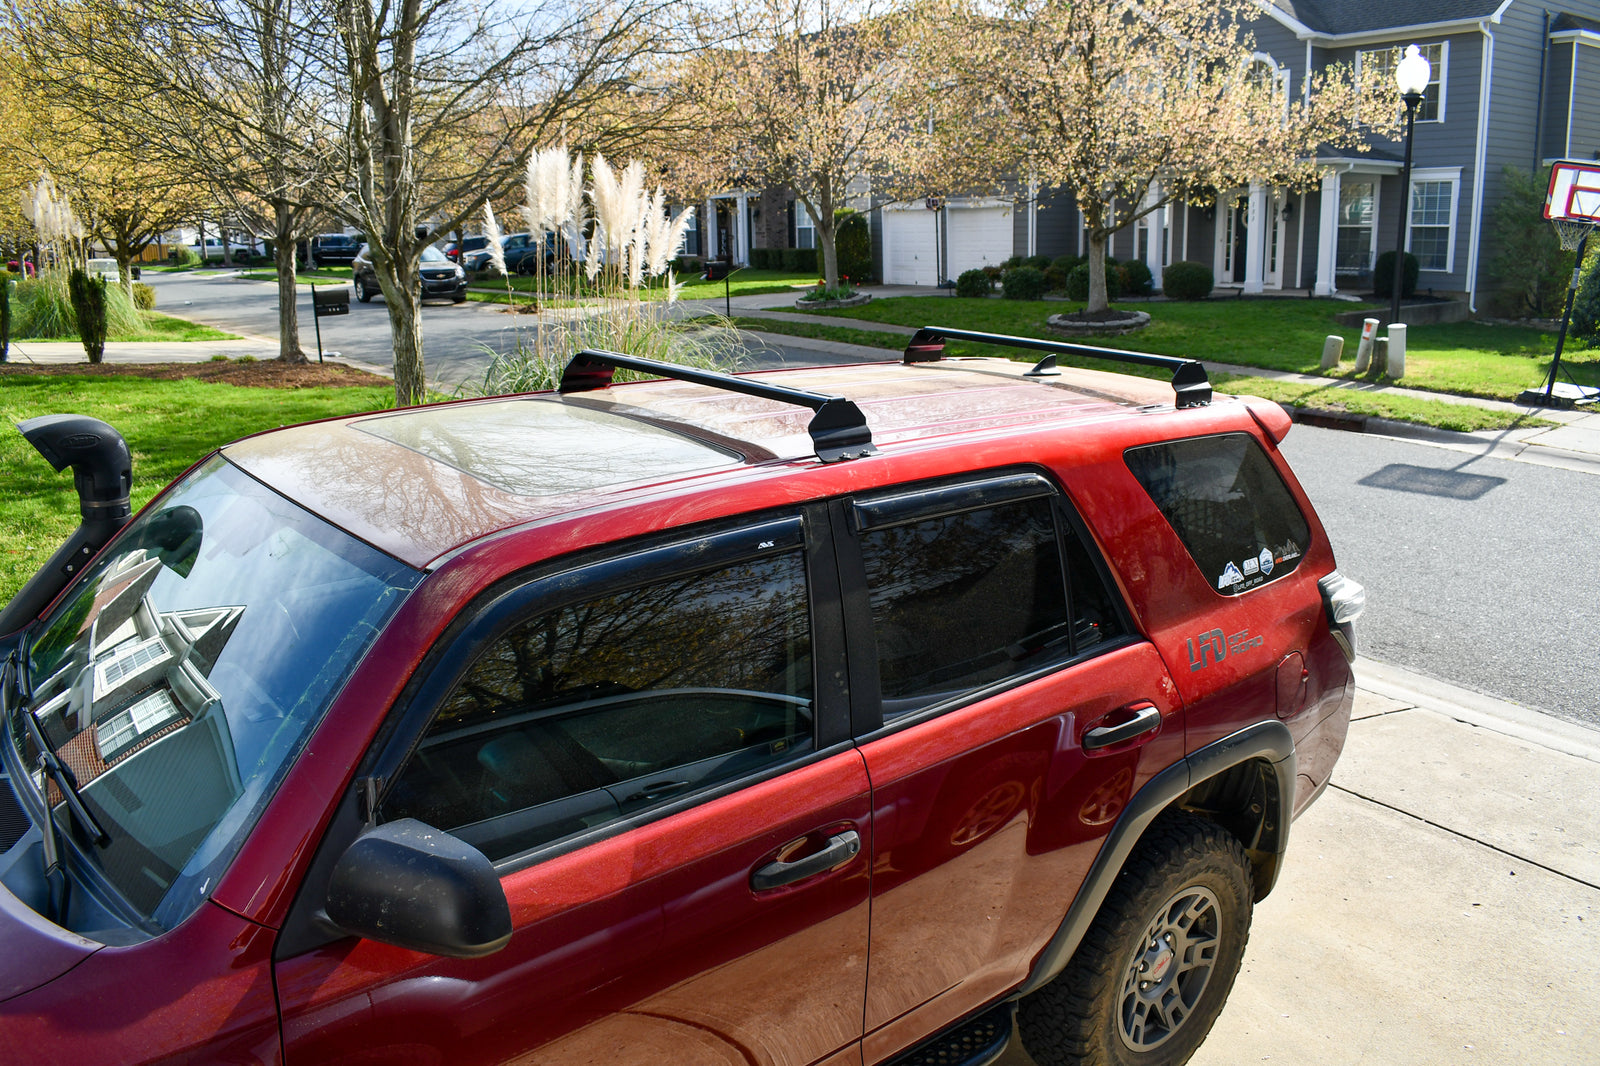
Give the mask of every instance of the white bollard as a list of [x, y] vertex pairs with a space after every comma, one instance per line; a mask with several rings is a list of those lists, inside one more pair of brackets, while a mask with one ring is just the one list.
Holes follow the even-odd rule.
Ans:
[[1402, 323], [1391, 323], [1388, 328], [1388, 341], [1386, 363], [1386, 375], [1392, 379], [1399, 379], [1404, 376], [1407, 338], [1407, 326]]
[[1357, 373], [1365, 373], [1370, 366], [1379, 319], [1374, 318], [1364, 319], [1356, 357], [1355, 369]]
[[1344, 338], [1339, 335], [1328, 335], [1325, 340], [1320, 366], [1324, 370], [1337, 367], [1340, 361], [1344, 344]]

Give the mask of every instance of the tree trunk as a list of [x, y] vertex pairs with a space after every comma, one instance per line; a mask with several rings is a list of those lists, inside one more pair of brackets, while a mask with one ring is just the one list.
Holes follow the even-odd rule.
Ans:
[[279, 204], [275, 206], [274, 253], [278, 284], [280, 351], [277, 361], [293, 364], [307, 363], [308, 359], [299, 342], [296, 273], [295, 211], [287, 205]]
[[1089, 293], [1085, 313], [1091, 313], [1109, 310], [1106, 282], [1106, 249], [1107, 235], [1105, 231], [1092, 227], [1088, 232]]
[[131, 304], [137, 308], [133, 293], [132, 266], [133, 256], [125, 249], [129, 246], [119, 239], [114, 246], [114, 253], [119, 271], [119, 282]]
[[821, 256], [821, 266], [825, 287], [830, 290], [837, 290], [840, 284], [839, 280], [838, 259], [836, 241], [836, 228], [830, 225], [826, 230], [820, 223], [816, 228], [817, 243]]
[[379, 263], [374, 255], [374, 266], [389, 314], [394, 348], [394, 371], [397, 406], [419, 405], [426, 402], [426, 385], [420, 312], [420, 282], [415, 269], [409, 265], [393, 262]]

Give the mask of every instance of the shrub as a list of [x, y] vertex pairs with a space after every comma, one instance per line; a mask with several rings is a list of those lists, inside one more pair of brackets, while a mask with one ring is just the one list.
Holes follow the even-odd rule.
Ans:
[[771, 269], [771, 258], [773, 253], [781, 250], [776, 249], [752, 248], [749, 253], [750, 266], [754, 269]]
[[1050, 257], [1039, 255], [1025, 257], [1022, 261], [1022, 265], [1043, 271], [1047, 269], [1051, 265], [1051, 261]]
[[697, 256], [680, 256], [672, 262], [672, 269], [679, 275], [696, 274], [703, 272], [704, 268], [702, 259]]
[[[1489, 275], [1495, 285], [1494, 301], [1497, 312], [1512, 317], [1536, 316], [1553, 317], [1561, 313], [1574, 262], [1574, 252], [1561, 249], [1554, 228], [1542, 218], [1542, 207], [1549, 181], [1549, 168], [1543, 169], [1535, 180], [1519, 167], [1506, 166], [1503, 171], [1504, 193], [1491, 214], [1489, 246], [1497, 249], [1489, 265]], [[1575, 303], [1573, 324], [1577, 325], [1578, 311]]]
[[858, 213], [851, 213], [840, 222], [836, 231], [836, 249], [840, 275], [858, 283], [868, 282], [873, 276], [873, 266], [870, 229], [866, 217]]
[[184, 268], [191, 268], [200, 266], [202, 261], [199, 255], [194, 249], [184, 246], [177, 250], [177, 265]]
[[156, 293], [153, 287], [145, 283], [135, 282], [132, 286], [134, 304], [140, 311], [150, 311], [154, 309], [156, 304]]
[[1214, 274], [1211, 268], [1205, 264], [1192, 261], [1178, 261], [1166, 267], [1163, 274], [1163, 292], [1172, 299], [1191, 301], [1207, 299], [1215, 284]]
[[1044, 273], [1038, 268], [1031, 266], [1021, 266], [1005, 272], [1002, 278], [1002, 287], [1004, 298], [1011, 300], [1037, 300], [1042, 298], [1046, 285]]
[[73, 268], [68, 277], [68, 288], [79, 334], [90, 363], [102, 363], [107, 332], [107, 286], [104, 278], [100, 276], [91, 277], [79, 268]]
[[[1076, 301], [1085, 301], [1089, 298], [1090, 278], [1090, 263], [1082, 262], [1068, 273], [1064, 289], [1069, 299]], [[1120, 268], [1114, 259], [1107, 257], [1105, 271], [1105, 281], [1108, 301], [1115, 301], [1123, 294], [1123, 276]]]
[[1153, 292], [1153, 276], [1147, 264], [1141, 260], [1133, 259], [1121, 265], [1121, 271], [1125, 281], [1124, 289], [1129, 295], [1148, 296]]
[[[1374, 294], [1385, 299], [1392, 298], [1393, 289], [1395, 252], [1391, 250], [1379, 256], [1374, 266], [1373, 276]], [[1404, 272], [1401, 281], [1401, 298], [1408, 298], [1414, 294], [1419, 274], [1419, 263], [1416, 257], [1408, 252], [1405, 256]]]
[[826, 302], [846, 300], [856, 295], [855, 289], [850, 285], [842, 282], [837, 288], [831, 289], [820, 284], [800, 297], [800, 302]]
[[1068, 272], [1053, 264], [1043, 271], [1047, 291], [1054, 292], [1060, 291], [1066, 288], [1068, 276]]
[[1052, 260], [1051, 266], [1061, 269], [1064, 273], [1069, 274], [1074, 269], [1085, 262], [1084, 257], [1073, 255], [1061, 255]]
[[1025, 264], [1022, 256], [1013, 256], [1006, 259], [1002, 265], [1002, 272], [1018, 268]]
[[1575, 294], [1569, 328], [1569, 337], [1583, 341], [1589, 348], [1600, 346], [1600, 248], [1593, 252], [1587, 253], [1578, 289]]
[[6, 361], [8, 357], [12, 322], [11, 295], [13, 288], [13, 283], [7, 278], [0, 278], [0, 362]]
[[992, 291], [992, 282], [990, 276], [983, 268], [964, 270], [956, 280], [956, 295], [960, 297], [973, 298], [987, 297]]
[[819, 268], [819, 258], [817, 249], [780, 249], [779, 254], [780, 268], [786, 271], [801, 273], [815, 273]]
[[[18, 339], [59, 339], [80, 335], [65, 270], [47, 269], [35, 278], [19, 283], [14, 295], [12, 336]], [[115, 336], [136, 333], [142, 328], [142, 321], [120, 285], [111, 285], [105, 291], [109, 335]]]

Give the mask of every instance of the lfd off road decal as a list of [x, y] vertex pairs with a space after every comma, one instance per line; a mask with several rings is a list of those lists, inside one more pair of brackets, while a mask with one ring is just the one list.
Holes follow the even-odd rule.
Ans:
[[1247, 629], [1231, 635], [1225, 635], [1221, 629], [1214, 629], [1186, 641], [1191, 673], [1208, 665], [1221, 662], [1231, 655], [1236, 655], [1264, 645], [1264, 637], [1251, 635]]

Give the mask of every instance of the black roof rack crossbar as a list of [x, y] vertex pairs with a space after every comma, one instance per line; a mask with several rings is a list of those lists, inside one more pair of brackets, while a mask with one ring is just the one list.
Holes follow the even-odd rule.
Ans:
[[1081, 355], [1173, 370], [1171, 383], [1175, 393], [1175, 406], [1179, 409], [1206, 405], [1211, 401], [1212, 391], [1204, 365], [1195, 359], [1100, 347], [1074, 343], [928, 326], [918, 329], [906, 347], [902, 361], [906, 364], [939, 360], [943, 356], [945, 338], [1053, 353], [1028, 372], [1027, 376], [1043, 377], [1054, 364], [1053, 356], [1057, 354]]
[[563, 394], [604, 388], [610, 385], [616, 368], [624, 368], [809, 408], [816, 412], [808, 427], [818, 458], [827, 463], [862, 457], [876, 452], [864, 415], [857, 405], [845, 398], [774, 385], [722, 372], [698, 369], [677, 364], [601, 350], [585, 349], [577, 353], [564, 369], [558, 391]]

